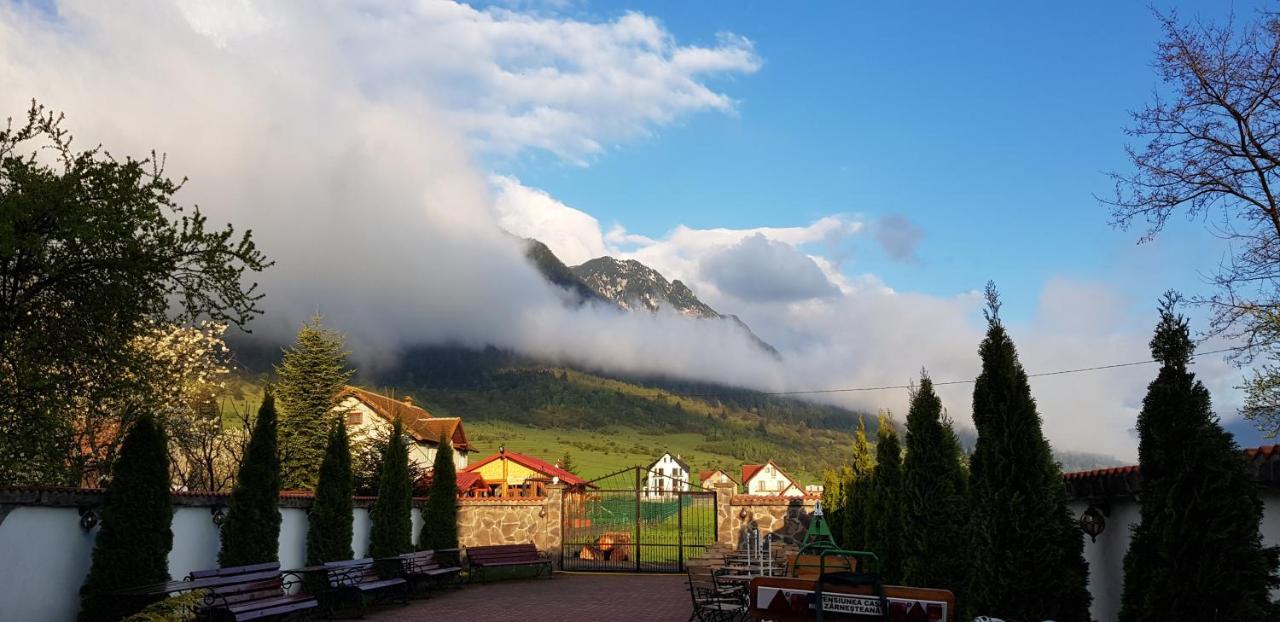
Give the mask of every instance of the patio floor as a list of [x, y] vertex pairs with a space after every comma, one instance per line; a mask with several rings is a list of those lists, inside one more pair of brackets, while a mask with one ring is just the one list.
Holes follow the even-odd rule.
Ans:
[[552, 579], [507, 580], [438, 591], [429, 599], [413, 600], [406, 606], [392, 605], [371, 610], [367, 618], [376, 622], [415, 621], [479, 622], [484, 621], [557, 622], [687, 622], [692, 610], [685, 575], [645, 575], [556, 573]]

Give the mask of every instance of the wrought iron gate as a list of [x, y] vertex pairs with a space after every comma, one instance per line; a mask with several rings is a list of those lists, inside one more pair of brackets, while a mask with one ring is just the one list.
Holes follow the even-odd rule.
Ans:
[[584, 489], [564, 492], [562, 511], [562, 567], [567, 570], [652, 572], [682, 572], [685, 560], [701, 556], [717, 539], [715, 493], [681, 480], [665, 479], [669, 483], [661, 489], [646, 487], [648, 472], [638, 466], [591, 481]]

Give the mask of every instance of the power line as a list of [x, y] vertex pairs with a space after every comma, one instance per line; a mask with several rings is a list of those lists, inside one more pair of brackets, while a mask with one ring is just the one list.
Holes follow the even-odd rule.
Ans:
[[[912, 385], [886, 385], [880, 386], [804, 390], [784, 391], [754, 391], [753, 393], [765, 395], [795, 395], [822, 394], [910, 389]], [[1089, 367], [1061, 370], [1028, 374], [1028, 378], [1055, 376], [1150, 364], [1160, 362], [1154, 359], [1139, 361], [1101, 365]], [[1193, 353], [1192, 358], [1196, 357], [1238, 351], [1240, 348], [1225, 348], [1216, 350]], [[933, 386], [939, 386], [975, 383], [975, 379], [939, 381], [932, 382]], [[688, 397], [720, 397], [725, 393], [712, 393], [690, 394], [678, 393], [677, 395]]]

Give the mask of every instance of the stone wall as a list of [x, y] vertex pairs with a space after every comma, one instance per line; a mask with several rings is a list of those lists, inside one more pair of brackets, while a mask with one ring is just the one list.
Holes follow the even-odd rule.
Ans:
[[459, 533], [460, 545], [464, 547], [522, 543], [532, 542], [540, 550], [548, 551], [558, 568], [561, 545], [561, 511], [562, 485], [548, 486], [548, 496], [529, 498], [464, 498], [459, 501]]
[[718, 542], [738, 546], [752, 527], [756, 528], [761, 536], [773, 534], [784, 543], [797, 545], [802, 541], [807, 530], [817, 501], [814, 497], [755, 496], [735, 494], [735, 486], [731, 484], [718, 484], [714, 486], [717, 495], [717, 508]]

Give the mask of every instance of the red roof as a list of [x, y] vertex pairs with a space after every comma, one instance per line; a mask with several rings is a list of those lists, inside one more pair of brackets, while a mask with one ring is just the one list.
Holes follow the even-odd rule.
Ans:
[[[1117, 495], [1131, 495], [1139, 493], [1141, 489], [1141, 471], [1139, 465], [1127, 465], [1063, 473], [1063, 477], [1075, 498], [1093, 498]], [[1249, 461], [1253, 477], [1260, 482], [1280, 482], [1280, 445], [1267, 445], [1242, 450]]]
[[722, 473], [730, 482], [738, 483], [728, 473], [720, 469], [714, 469], [712, 470], [703, 470], [699, 472], [699, 481], [704, 484], [717, 473]]
[[766, 465], [758, 464], [744, 464], [742, 468], [742, 482], [746, 483]]
[[[455, 476], [457, 489], [460, 495], [474, 488], [486, 488], [487, 484], [482, 476], [478, 473], [464, 472], [457, 472]], [[427, 471], [422, 474], [414, 484], [414, 490], [423, 490], [430, 487], [432, 480], [432, 471]]]
[[388, 421], [400, 419], [407, 433], [417, 441], [436, 446], [442, 436], [448, 436], [454, 448], [460, 451], [471, 451], [460, 419], [455, 417], [442, 418], [433, 416], [426, 410], [413, 404], [411, 398], [407, 396], [401, 401], [357, 387], [347, 386], [339, 395], [339, 399], [351, 397], [365, 404], [372, 411]]
[[579, 486], [587, 484], [586, 480], [566, 470], [538, 458], [510, 451], [506, 451], [490, 455], [468, 466], [465, 471], [472, 472], [489, 463], [504, 457], [548, 477], [558, 477], [560, 481], [566, 484]]

